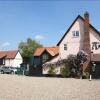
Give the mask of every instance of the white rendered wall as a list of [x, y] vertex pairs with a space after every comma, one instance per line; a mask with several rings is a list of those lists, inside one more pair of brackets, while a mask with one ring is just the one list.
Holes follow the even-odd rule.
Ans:
[[22, 57], [19, 52], [18, 52], [14, 60], [13, 65], [13, 66], [18, 67], [20, 67], [20, 65], [23, 61]]
[[[90, 41], [91, 45], [93, 42], [100, 42], [100, 35], [99, 35], [92, 29], [90, 29]], [[90, 50], [93, 51], [94, 54], [100, 54], [100, 48], [96, 49], [98, 50], [93, 49], [95, 50]], [[92, 44], [91, 46], [92, 49]]]
[[[80, 19], [78, 19], [70, 30], [62, 41], [59, 46], [59, 50], [61, 58], [63, 59], [68, 58], [66, 57], [70, 54], [74, 54], [75, 56], [78, 52], [78, 51], [82, 49], [83, 45], [84, 30], [84, 25], [82, 20]], [[92, 42], [100, 42], [100, 35], [99, 35], [92, 29], [90, 29], [90, 38], [91, 48], [92, 46]], [[72, 35], [72, 31], [79, 31], [80, 34], [78, 38], [73, 37]], [[92, 50], [94, 54], [96, 53], [100, 53], [100, 48], [97, 50]], [[64, 44], [66, 44], [67, 42], [68, 49], [66, 50], [64, 50]]]
[[22, 57], [19, 52], [18, 52], [15, 58], [13, 59], [5, 59], [5, 66], [20, 67], [20, 65], [23, 61]]
[[[59, 46], [60, 54], [61, 58], [63, 59], [68, 58], [66, 57], [70, 54], [72, 54], [76, 55], [77, 53], [82, 47], [83, 38], [82, 38], [84, 33], [83, 24], [82, 20], [80, 19], [78, 19], [70, 30], [62, 41]], [[75, 37], [77, 38], [73, 37], [72, 32], [72, 31], [79, 31], [79, 37]], [[66, 44], [67, 42], [68, 48], [67, 50], [64, 50], [64, 44]]]

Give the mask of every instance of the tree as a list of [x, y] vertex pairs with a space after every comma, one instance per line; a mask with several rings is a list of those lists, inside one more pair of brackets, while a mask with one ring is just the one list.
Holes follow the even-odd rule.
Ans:
[[88, 59], [88, 56], [86, 52], [85, 54], [85, 52], [81, 50], [81, 51], [78, 52], [77, 55], [69, 55], [67, 59], [68, 63], [70, 67], [70, 72], [72, 77], [81, 77], [83, 74], [83, 67], [84, 61], [85, 63]]
[[77, 60], [77, 56], [75, 55], [69, 55], [67, 59], [68, 64], [70, 72], [70, 76], [72, 77], [76, 77], [77, 73], [77, 62], [76, 64]]
[[32, 38], [28, 38], [26, 42], [20, 42], [19, 47], [18, 47], [22, 55], [22, 57], [27, 57], [28, 58], [32, 56], [34, 52], [37, 48], [42, 47], [42, 45], [37, 42], [36, 41], [31, 39]]

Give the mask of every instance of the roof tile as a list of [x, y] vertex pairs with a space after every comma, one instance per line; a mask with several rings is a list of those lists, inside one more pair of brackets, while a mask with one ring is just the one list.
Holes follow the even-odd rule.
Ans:
[[52, 56], [54, 56], [58, 54], [59, 52], [59, 51], [58, 47], [49, 47], [45, 48], [37, 48], [34, 54], [32, 55], [37, 56], [41, 56], [41, 55], [45, 50]]
[[0, 51], [0, 58], [5, 57], [8, 59], [8, 58], [12, 59], [15, 58], [16, 54], [17, 54], [18, 50], [14, 51]]

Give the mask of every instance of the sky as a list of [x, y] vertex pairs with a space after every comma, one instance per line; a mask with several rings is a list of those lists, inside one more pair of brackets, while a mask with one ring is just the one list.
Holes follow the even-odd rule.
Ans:
[[56, 45], [67, 30], [77, 16], [79, 15], [83, 16], [85, 11], [88, 11], [90, 15], [90, 22], [99, 32], [100, 30], [100, 1], [98, 0], [0, 0], [0, 50], [13, 50], [18, 49], [18, 47], [19, 43], [23, 41], [23, 42], [26, 41], [27, 38], [31, 38], [42, 44], [46, 47], [52, 46], [56, 46]]

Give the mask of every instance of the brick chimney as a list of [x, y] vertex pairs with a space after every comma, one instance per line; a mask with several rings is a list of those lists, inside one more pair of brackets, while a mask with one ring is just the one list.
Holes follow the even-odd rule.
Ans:
[[91, 53], [90, 39], [89, 28], [90, 30], [89, 26], [90, 28], [89, 23], [89, 13], [87, 12], [85, 12], [84, 17], [84, 33], [83, 46], [83, 50], [89, 55], [88, 58], [87, 64], [85, 64], [84, 69], [86, 69], [90, 61]]

